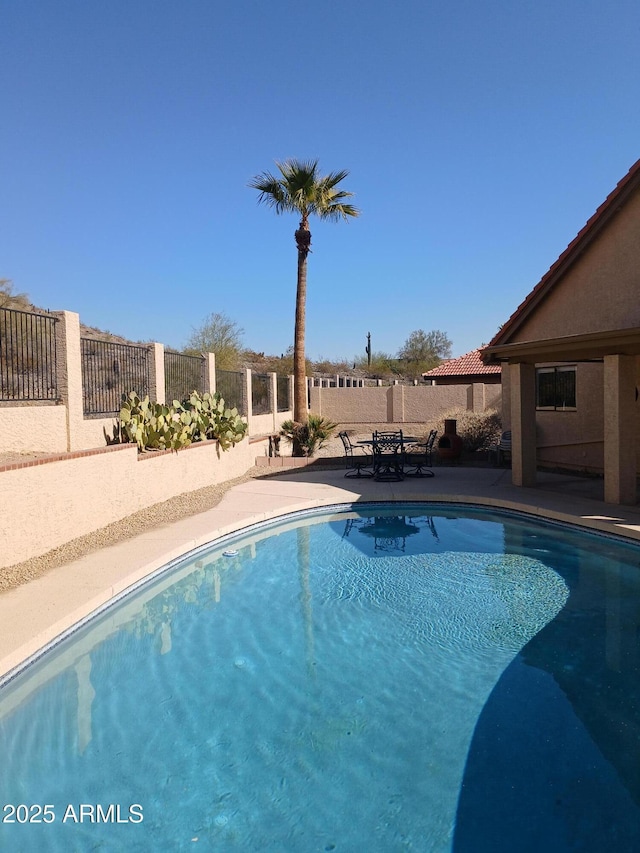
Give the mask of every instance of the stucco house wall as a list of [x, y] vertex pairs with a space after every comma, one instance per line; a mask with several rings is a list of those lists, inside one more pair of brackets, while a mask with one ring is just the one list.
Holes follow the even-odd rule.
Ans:
[[[542, 466], [557, 467], [597, 474], [602, 474], [604, 470], [604, 411], [602, 403], [603, 397], [603, 365], [599, 363], [576, 363], [576, 411], [536, 411], [536, 431], [537, 463]], [[505, 369], [502, 384], [502, 410], [503, 430], [511, 429], [510, 403], [511, 399], [510, 374]], [[636, 442], [640, 448], [640, 402], [635, 411], [635, 428]], [[545, 363], [537, 364], [536, 367], [567, 366], [567, 363]], [[637, 359], [636, 384], [640, 389], [640, 359]], [[640, 455], [636, 461], [636, 470], [640, 477]]]
[[601, 332], [640, 326], [640, 295], [638, 285], [638, 272], [640, 260], [640, 244], [638, 227], [640, 223], [640, 192], [616, 214], [614, 226], [601, 231], [597, 240], [590, 243], [563, 277], [561, 282], [550, 291], [532, 314], [525, 318], [513, 337], [512, 341], [542, 340], [566, 335], [569, 320], [571, 335]]
[[[640, 223], [640, 193], [628, 202], [616, 216], [615, 226], [604, 230], [573, 264], [556, 287], [551, 290], [530, 315], [523, 320], [512, 340], [517, 341], [544, 340], [565, 335], [569, 318], [571, 334], [576, 335], [640, 327], [640, 294], [638, 284], [638, 270], [640, 262], [640, 243], [638, 239], [638, 227]], [[537, 464], [601, 473], [604, 469], [603, 363], [577, 362], [576, 367], [576, 411], [536, 411]], [[510, 428], [510, 403], [509, 370], [503, 370], [503, 423], [505, 430]], [[635, 405], [635, 433], [640, 441], [640, 405]], [[636, 358], [636, 385], [640, 388], [640, 359]], [[572, 362], [553, 362], [553, 366], [568, 365]], [[636, 462], [636, 470], [640, 475], [640, 456]], [[537, 368], [552, 365], [548, 363], [536, 363]]]
[[[636, 504], [640, 463], [640, 275], [640, 160], [634, 164], [483, 351], [484, 364], [502, 364], [504, 387], [504, 424], [513, 430], [512, 477], [515, 486], [535, 486], [537, 466], [546, 464], [604, 474], [604, 501], [619, 504]], [[576, 368], [576, 411], [545, 411], [537, 409], [536, 370], [544, 364]]]
[[[576, 411], [536, 411], [536, 433], [537, 461], [539, 465], [596, 473], [603, 473], [603, 440], [604, 418], [602, 405], [603, 385], [603, 368], [601, 364], [576, 364]], [[503, 380], [504, 400], [503, 429], [511, 429], [509, 371], [504, 371]], [[556, 366], [545, 363], [538, 367]]]

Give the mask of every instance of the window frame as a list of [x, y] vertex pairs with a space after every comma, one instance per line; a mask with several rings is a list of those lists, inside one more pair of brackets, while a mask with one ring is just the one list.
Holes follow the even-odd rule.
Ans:
[[[577, 365], [560, 365], [562, 366], [536, 367], [536, 411], [577, 411]], [[573, 376], [573, 405], [566, 405], [561, 402], [562, 391], [558, 381], [558, 376], [563, 373], [571, 373]], [[541, 405], [540, 401], [541, 397], [541, 387], [540, 376], [553, 376], [553, 388], [551, 392], [552, 402], [546, 405]], [[549, 391], [547, 388], [546, 392], [548, 395]]]

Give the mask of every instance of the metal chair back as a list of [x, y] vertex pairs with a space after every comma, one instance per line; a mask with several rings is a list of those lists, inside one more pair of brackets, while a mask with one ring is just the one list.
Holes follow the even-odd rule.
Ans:
[[373, 476], [373, 471], [372, 467], [373, 459], [372, 455], [360, 447], [354, 447], [347, 432], [343, 431], [338, 434], [344, 446], [346, 464], [347, 470], [344, 477], [369, 477]]
[[432, 466], [432, 453], [437, 431], [431, 430], [425, 443], [417, 443], [412, 449], [411, 446], [405, 454], [405, 474], [408, 476], [423, 477], [434, 477], [433, 471], [430, 470]]
[[431, 467], [432, 459], [432, 454], [435, 441], [437, 434], [437, 430], [434, 429], [430, 431], [425, 447], [425, 453], [427, 465]]
[[401, 430], [390, 432], [374, 431], [373, 436], [373, 461], [374, 477], [378, 480], [404, 480], [404, 457], [403, 434]]
[[353, 456], [353, 447], [350, 441], [348, 434], [345, 432], [340, 432], [339, 436], [342, 441], [344, 447], [345, 455], [348, 456]]

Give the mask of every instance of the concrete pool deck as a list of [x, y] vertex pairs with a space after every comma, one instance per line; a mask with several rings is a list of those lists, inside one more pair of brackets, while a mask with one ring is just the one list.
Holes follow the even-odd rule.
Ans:
[[563, 521], [640, 541], [640, 506], [615, 506], [602, 502], [602, 481], [574, 476], [539, 473], [536, 488], [513, 487], [509, 469], [444, 466], [435, 469], [435, 478], [408, 478], [401, 482], [374, 482], [369, 479], [345, 479], [343, 469], [301, 469], [275, 476], [254, 478], [230, 488], [218, 505], [202, 513], [154, 529], [50, 570], [47, 574], [0, 595], [0, 678], [83, 618], [130, 586], [184, 553], [251, 524], [306, 509], [342, 503], [412, 501], [467, 503], [518, 510], [540, 517]]

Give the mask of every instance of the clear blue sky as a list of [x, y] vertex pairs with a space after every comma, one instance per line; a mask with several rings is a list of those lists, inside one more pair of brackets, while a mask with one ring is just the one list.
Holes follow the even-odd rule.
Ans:
[[369, 330], [374, 350], [395, 354], [414, 329], [446, 331], [456, 356], [489, 341], [640, 155], [640, 4], [635, 0], [403, 0], [319, 0], [315, 4], [278, 0], [7, 0], [0, 7], [0, 273], [41, 307], [79, 312], [82, 322], [137, 340], [156, 340], [179, 348], [210, 312], [223, 312], [244, 329], [244, 346], [278, 355], [292, 345], [296, 272], [295, 219], [260, 206], [248, 180], [285, 158], [318, 158], [322, 172], [349, 169], [344, 185], [363, 214], [349, 223], [312, 223], [313, 253], [308, 257], [307, 348], [308, 357], [338, 359], [363, 354]]

